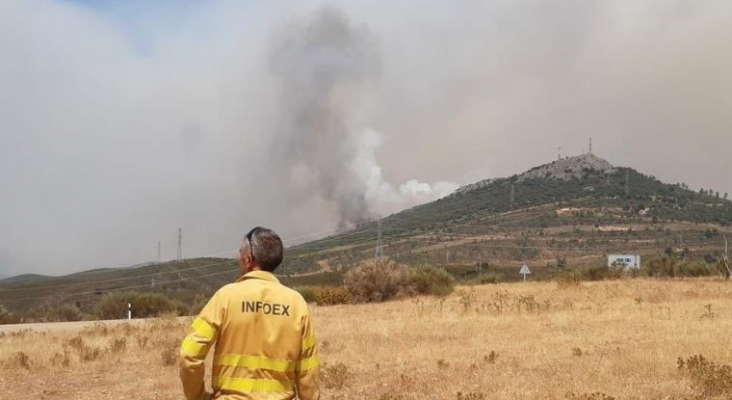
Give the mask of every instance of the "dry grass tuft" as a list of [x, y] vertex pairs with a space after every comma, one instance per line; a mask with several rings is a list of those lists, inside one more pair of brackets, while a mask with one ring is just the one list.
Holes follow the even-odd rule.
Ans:
[[495, 364], [497, 360], [498, 356], [498, 355], [495, 351], [491, 351], [488, 355], [484, 357], [484, 362], [490, 364]]
[[728, 365], [721, 365], [708, 360], [702, 355], [697, 355], [684, 359], [680, 357], [677, 361], [678, 369], [685, 375], [690, 377], [696, 387], [706, 396], [732, 395], [732, 368]]
[[55, 353], [49, 360], [50, 365], [55, 366], [68, 367], [71, 363], [71, 359], [68, 350], [64, 349], [64, 351]]
[[168, 345], [161, 352], [162, 366], [172, 366], [177, 364], [179, 359], [179, 355], [178, 346], [172, 346]]
[[483, 393], [477, 392], [472, 392], [466, 393], [458, 392], [456, 396], [456, 400], [487, 400], [487, 396]]
[[595, 392], [593, 393], [587, 393], [577, 394], [571, 393], [566, 396], [566, 400], [616, 400], [616, 398], [600, 392]]
[[314, 289], [313, 300], [318, 305], [326, 305], [349, 304], [353, 302], [353, 297], [347, 288], [342, 286], [338, 287], [330, 286], [325, 286]]
[[13, 364], [19, 367], [27, 369], [30, 369], [30, 358], [26, 353], [22, 351], [17, 351], [19, 352], [15, 353], [12, 359], [12, 364]]
[[344, 363], [338, 363], [334, 365], [323, 365], [321, 378], [325, 387], [337, 390], [341, 390], [345, 387], [350, 375], [348, 368]]
[[127, 346], [127, 339], [125, 338], [116, 338], [111, 341], [111, 342], [108, 347], [108, 352], [113, 353], [119, 353], [125, 350]]

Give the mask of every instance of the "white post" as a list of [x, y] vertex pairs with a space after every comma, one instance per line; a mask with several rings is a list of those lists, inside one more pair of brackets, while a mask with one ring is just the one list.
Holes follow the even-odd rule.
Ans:
[[127, 314], [127, 319], [131, 321], [132, 315], [131, 303], [128, 303]]

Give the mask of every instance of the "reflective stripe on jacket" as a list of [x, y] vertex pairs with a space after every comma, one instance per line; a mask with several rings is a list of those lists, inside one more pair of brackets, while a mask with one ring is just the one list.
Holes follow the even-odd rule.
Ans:
[[253, 271], [243, 276], [235, 283], [224, 286], [211, 299], [194, 321], [188, 335], [181, 345], [180, 375], [187, 400], [207, 400], [204, 384], [204, 360], [211, 346], [215, 343], [212, 377], [213, 392], [223, 392], [222, 400], [242, 400], [247, 399], [280, 400], [294, 399], [296, 392], [301, 400], [316, 400], [320, 398], [318, 377], [319, 362], [314, 329], [307, 304], [299, 293], [280, 284], [273, 274], [263, 271]]

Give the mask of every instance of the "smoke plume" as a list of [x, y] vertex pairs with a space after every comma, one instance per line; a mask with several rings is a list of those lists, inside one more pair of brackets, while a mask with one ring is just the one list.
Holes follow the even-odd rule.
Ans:
[[282, 126], [277, 128], [272, 154], [277, 158], [276, 162], [287, 175], [283, 179], [288, 189], [289, 210], [313, 197], [320, 198], [333, 207], [340, 227], [352, 226], [377, 215], [397, 211], [401, 207], [435, 199], [435, 193], [444, 196], [458, 185], [441, 183], [436, 192], [427, 184], [411, 180], [395, 190], [390, 184], [383, 181], [375, 153], [382, 141], [381, 135], [360, 128], [362, 111], [368, 106], [372, 89], [380, 74], [380, 62], [375, 35], [365, 27], [354, 26], [342, 13], [332, 8], [325, 8], [316, 12], [312, 18], [291, 26], [271, 53], [270, 66], [279, 86], [279, 112]]
[[365, 190], [364, 195], [370, 211], [374, 214], [381, 215], [386, 215], [390, 213], [446, 196], [458, 189], [459, 184], [452, 182], [438, 182], [430, 184], [411, 179], [397, 187], [384, 179], [382, 169], [377, 160], [376, 153], [386, 138], [385, 134], [368, 129], [361, 132], [357, 138], [357, 152], [352, 162], [349, 166], [360, 182], [364, 183]]

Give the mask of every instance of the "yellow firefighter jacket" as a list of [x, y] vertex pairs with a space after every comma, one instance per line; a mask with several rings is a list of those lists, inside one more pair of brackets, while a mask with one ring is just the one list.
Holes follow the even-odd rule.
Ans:
[[215, 342], [212, 376], [213, 393], [222, 392], [221, 400], [240, 400], [249, 399], [276, 400], [295, 399], [295, 392], [303, 400], [316, 400], [320, 398], [319, 379], [319, 361], [313, 325], [307, 304], [299, 293], [280, 284], [277, 278], [271, 273], [263, 271], [254, 271], [246, 274], [233, 283], [223, 287], [214, 295], [195, 320], [181, 347], [180, 376], [187, 400], [209, 400], [204, 385], [204, 359]]

